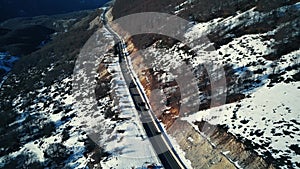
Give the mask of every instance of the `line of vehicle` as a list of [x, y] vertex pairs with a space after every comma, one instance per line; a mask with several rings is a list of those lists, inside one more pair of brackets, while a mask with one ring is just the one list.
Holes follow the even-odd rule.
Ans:
[[[161, 139], [164, 143], [171, 155], [172, 156], [168, 158], [173, 158], [181, 169], [185, 169], [186, 167], [184, 166], [182, 161], [180, 160], [179, 159], [178, 155], [174, 152], [175, 150], [169, 145], [171, 144], [169, 140], [168, 142], [166, 138], [167, 137], [163, 130], [157, 125], [160, 125], [158, 121], [154, 116], [154, 114], [148, 101], [145, 97], [146, 97], [144, 93], [143, 94], [142, 89], [137, 81], [131, 68], [127, 57], [127, 53], [126, 53], [122, 50], [122, 46], [126, 46], [126, 45], [123, 39], [110, 27], [106, 21], [106, 17], [105, 14], [107, 11], [107, 9], [106, 8], [102, 15], [103, 24], [104, 22], [105, 24], [107, 29], [116, 37], [117, 37], [117, 40], [121, 43], [119, 47], [121, 46], [121, 49], [119, 49], [120, 53], [119, 52], [120, 58], [121, 60], [123, 55], [123, 58], [125, 58], [126, 66], [129, 71], [128, 71], [132, 81], [134, 82], [138, 89], [139, 90], [137, 90], [142, 101], [147, 104], [148, 110], [149, 111], [147, 111], [155, 128], [155, 130], [160, 132], [160, 135], [155, 135], [161, 137]], [[166, 157], [166, 156], [162, 157], [164, 158], [168, 161], [171, 160]], [[158, 154], [158, 156], [162, 156], [162, 154]], [[153, 132], [151, 133], [155, 133], [157, 132]], [[162, 145], [158, 145], [156, 146], [160, 146]]]

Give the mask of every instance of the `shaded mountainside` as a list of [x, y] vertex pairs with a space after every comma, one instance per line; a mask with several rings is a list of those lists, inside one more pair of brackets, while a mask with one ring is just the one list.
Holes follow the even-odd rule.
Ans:
[[0, 39], [0, 51], [4, 52], [8, 52], [13, 55], [19, 55], [17, 56], [27, 55], [39, 49], [49, 42], [55, 37], [53, 33], [57, 32], [57, 34], [61, 34], [62, 32], [67, 31], [76, 23], [77, 23], [83, 18], [88, 16], [92, 11], [78, 11], [80, 12], [75, 12], [67, 14], [58, 15], [50, 16], [40, 16], [32, 18], [28, 17], [29, 18], [16, 18], [4, 21], [0, 25], [1, 32]]
[[[1, 24], [2, 29], [1, 44], [1, 49], [5, 48], [12, 53], [16, 52], [21, 56], [9, 74], [0, 91], [1, 102], [0, 103], [0, 114], [1, 118], [0, 125], [0, 168], [69, 168], [81, 167], [100, 168], [99, 163], [101, 158], [106, 154], [101, 146], [100, 148], [81, 128], [76, 122], [77, 114], [73, 107], [72, 94], [72, 75], [76, 59], [85, 43], [102, 24], [97, 18], [102, 12], [101, 8], [96, 10], [86, 11], [57, 16], [45, 16], [23, 19], [13, 19]], [[48, 39], [44, 37], [49, 37], [49, 41], [40, 46], [37, 42]], [[7, 39], [11, 39], [10, 44], [18, 47], [18, 50], [7, 43]], [[32, 45], [28, 51], [25, 45]], [[95, 20], [100, 22], [94, 25], [92, 21]], [[22, 44], [18, 46], [22, 38]]]
[[51, 34], [55, 32], [55, 31], [46, 27], [44, 27], [40, 25], [32, 25], [34, 26], [30, 26], [8, 32], [1, 36], [0, 45], [1, 46], [0, 50], [3, 51], [11, 51], [12, 55], [28, 54], [34, 51], [38, 46], [44, 42], [48, 41]]
[[80, 0], [75, 0], [55, 1], [47, 0], [43, 1], [33, 0], [22, 1], [14, 0], [2, 0], [0, 3], [0, 9], [1, 13], [0, 18], [0, 22], [7, 19], [18, 17], [30, 17], [42, 15], [51, 15], [63, 13], [67, 13], [69, 12], [82, 10], [93, 9], [100, 7], [105, 3], [108, 1], [106, 0], [88, 0], [84, 1]]

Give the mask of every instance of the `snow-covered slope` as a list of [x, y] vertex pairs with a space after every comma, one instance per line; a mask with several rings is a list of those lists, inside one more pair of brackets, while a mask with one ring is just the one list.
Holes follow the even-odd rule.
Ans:
[[[281, 28], [288, 24], [293, 24], [294, 20], [288, 23], [283, 23], [276, 28], [265, 33], [251, 34], [244, 35], [233, 39], [232, 41], [216, 50], [216, 55], [210, 59], [217, 63], [228, 65], [230, 64], [235, 71], [236, 81], [241, 84], [232, 88], [229, 86], [227, 94], [235, 93], [237, 90], [246, 95], [246, 98], [237, 102], [222, 106], [199, 112], [190, 116], [185, 119], [192, 123], [203, 119], [208, 122], [214, 124], [224, 124], [228, 126], [230, 132], [244, 140], [249, 140], [254, 143], [253, 149], [263, 156], [272, 155], [277, 161], [277, 165], [287, 168], [294, 168], [299, 167], [299, 129], [299, 107], [298, 103], [300, 99], [299, 90], [300, 86], [299, 79], [299, 71], [300, 49], [292, 51], [287, 54], [281, 56], [275, 60], [270, 60], [266, 57], [276, 52], [273, 47], [278, 43], [276, 37], [272, 39], [272, 35], [277, 35]], [[224, 26], [225, 32], [241, 25], [246, 25], [261, 19], [265, 17], [269, 13], [260, 14], [250, 10], [233, 17], [215, 20], [207, 23], [195, 25], [191, 31], [186, 35], [189, 37], [206, 33]], [[288, 6], [276, 9], [284, 15], [290, 8], [299, 6], [299, 2], [294, 5]], [[249, 87], [245, 79], [252, 79]], [[254, 18], [249, 21], [244, 15]], [[295, 30], [294, 34], [299, 37], [299, 32]], [[245, 24], [243, 20], [248, 20]]]
[[[228, 128], [228, 132], [235, 136], [237, 142], [243, 143], [247, 150], [254, 152], [263, 158], [267, 164], [271, 164], [275, 167], [286, 168], [299, 168], [299, 107], [298, 103], [300, 99], [299, 92], [299, 74], [300, 48], [299, 44], [300, 32], [299, 21], [300, 13], [298, 1], [281, 2], [277, 1], [272, 4], [257, 2], [249, 2], [248, 7], [238, 6], [232, 9], [227, 9], [229, 1], [224, 2], [224, 5], [212, 2], [212, 9], [214, 15], [208, 16], [202, 11], [196, 12], [196, 8], [207, 1], [186, 1], [177, 4], [173, 10], [167, 11], [182, 17], [189, 13], [190, 27], [185, 34], [186, 44], [179, 42], [172, 43], [168, 38], [150, 35], [143, 35], [134, 37], [128, 41], [136, 46], [135, 52], [131, 55], [134, 67], [145, 89], [156, 114], [168, 128], [181, 128], [176, 126], [176, 119], [186, 120], [198, 130], [198, 126], [193, 124], [198, 121], [203, 121]], [[194, 92], [187, 96], [182, 90], [180, 83], [185, 83], [187, 87], [194, 82], [178, 82], [178, 77], [174, 75], [172, 71], [180, 69], [185, 63], [194, 73], [200, 92]], [[218, 76], [217, 72], [221, 70], [225, 74], [226, 86], [219, 89], [211, 97], [211, 88], [214, 84], [210, 78]], [[216, 103], [213, 107], [209, 107], [213, 98], [221, 97], [226, 95], [225, 105], [220, 105], [222, 101]], [[181, 109], [188, 107], [193, 108], [194, 100], [199, 97], [200, 111]], [[207, 62], [222, 68], [205, 71]], [[247, 160], [237, 162], [242, 167], [247, 167]], [[200, 45], [190, 45], [199, 40], [207, 39]], [[200, 51], [201, 56], [197, 55], [192, 51]], [[190, 148], [186, 154], [195, 150]], [[183, 74], [191, 70], [182, 70]], [[187, 138], [178, 138], [179, 142]], [[181, 146], [186, 146], [184, 141]], [[172, 3], [171, 7], [177, 3]], [[157, 10], [161, 9], [158, 5]], [[237, 152], [241, 150], [237, 148]]]

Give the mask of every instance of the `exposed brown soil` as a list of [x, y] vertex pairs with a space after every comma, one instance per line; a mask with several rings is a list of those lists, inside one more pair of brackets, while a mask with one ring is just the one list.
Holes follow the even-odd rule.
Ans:
[[97, 77], [97, 83], [95, 91], [95, 93], [97, 100], [106, 96], [107, 96], [110, 90], [110, 82], [112, 78], [110, 73], [107, 71], [107, 67], [104, 63], [100, 63], [100, 64], [97, 71], [99, 75], [99, 77]]

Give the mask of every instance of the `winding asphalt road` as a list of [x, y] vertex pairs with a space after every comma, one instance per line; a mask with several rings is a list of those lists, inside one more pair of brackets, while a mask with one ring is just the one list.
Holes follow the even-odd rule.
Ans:
[[108, 31], [113, 35], [115, 39], [118, 43], [117, 47], [121, 69], [126, 82], [128, 85], [130, 93], [135, 105], [137, 111], [139, 112], [141, 121], [149, 139], [154, 149], [162, 164], [165, 169], [187, 169], [183, 163], [177, 154], [169, 140], [166, 134], [156, 118], [152, 110], [140, 85], [134, 75], [130, 67], [128, 58], [127, 58], [129, 54], [126, 50], [126, 45], [120, 36], [107, 24], [106, 15], [108, 8], [106, 8], [101, 17], [104, 24]]

